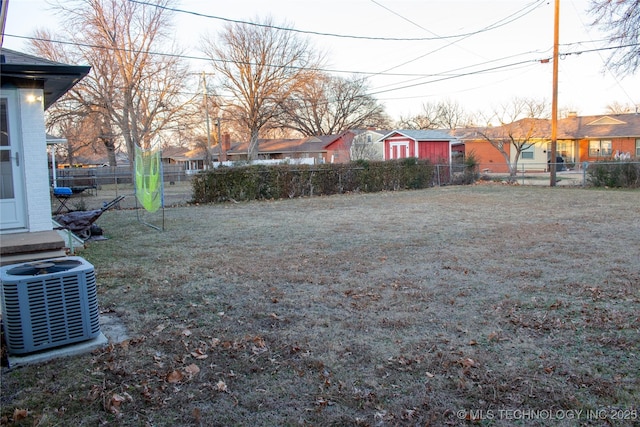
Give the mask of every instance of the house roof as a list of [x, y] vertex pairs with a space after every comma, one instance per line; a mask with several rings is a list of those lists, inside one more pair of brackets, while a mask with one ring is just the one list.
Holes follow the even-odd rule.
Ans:
[[458, 139], [448, 132], [443, 130], [434, 130], [430, 129], [426, 130], [408, 130], [395, 130], [390, 132], [382, 138], [385, 139], [390, 137], [395, 134], [399, 134], [414, 140], [417, 141], [450, 141]]
[[183, 147], [170, 147], [172, 146], [163, 148], [162, 153], [162, 158], [167, 158], [172, 159], [178, 161], [201, 160], [205, 159], [206, 153], [203, 148], [199, 148], [191, 149]]
[[640, 138], [640, 114], [635, 113], [629, 114], [620, 114], [570, 117], [558, 121], [558, 139], [577, 139], [610, 138], [633, 137]]
[[[283, 154], [308, 153], [318, 153], [325, 152], [331, 147], [328, 147], [349, 132], [345, 132], [335, 135], [312, 136], [299, 139], [258, 139], [258, 152], [262, 154], [274, 153]], [[236, 145], [229, 150], [227, 154], [246, 154], [249, 142], [243, 142]]]
[[[558, 120], [557, 139], [587, 139], [610, 138], [622, 138], [627, 137], [640, 138], [640, 114], [632, 113], [630, 114], [598, 115], [569, 117]], [[473, 140], [482, 139], [480, 131], [490, 130], [493, 135], [505, 134], [504, 130], [514, 124], [523, 124], [527, 120], [537, 120], [535, 138], [550, 139], [551, 120], [545, 119], [524, 119], [508, 125], [489, 128], [472, 127], [452, 130], [451, 134], [463, 140]]]
[[64, 64], [37, 57], [8, 49], [2, 48], [0, 55], [0, 67], [2, 84], [13, 84], [18, 87], [35, 87], [44, 89], [44, 108], [46, 109], [50, 106], [68, 91], [90, 71], [90, 66], [77, 66]]

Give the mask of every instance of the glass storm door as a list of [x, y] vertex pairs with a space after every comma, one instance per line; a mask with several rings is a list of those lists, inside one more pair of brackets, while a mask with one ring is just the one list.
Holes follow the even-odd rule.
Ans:
[[15, 115], [15, 110], [9, 111], [9, 98], [2, 97], [0, 101], [0, 230], [22, 229], [26, 227], [25, 204], [23, 178], [23, 163], [17, 130], [17, 121]]

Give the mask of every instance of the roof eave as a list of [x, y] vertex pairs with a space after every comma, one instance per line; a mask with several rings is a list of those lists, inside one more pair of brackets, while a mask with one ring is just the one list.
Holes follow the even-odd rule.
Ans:
[[7, 64], [5, 63], [0, 65], [0, 72], [3, 82], [11, 81], [38, 82], [42, 85], [44, 93], [44, 109], [46, 110], [59, 99], [88, 74], [91, 68], [90, 66], [52, 65], [28, 64]]

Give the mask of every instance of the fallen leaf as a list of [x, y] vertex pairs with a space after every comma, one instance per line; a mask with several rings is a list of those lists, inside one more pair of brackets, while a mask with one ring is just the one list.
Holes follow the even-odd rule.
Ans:
[[219, 380], [216, 386], [217, 391], [221, 392], [225, 392], [227, 391], [227, 387], [226, 383], [222, 380]]
[[16, 422], [26, 418], [28, 415], [28, 411], [25, 409], [20, 409], [16, 408], [14, 411], [13, 418], [14, 422]]
[[200, 368], [195, 364], [191, 364], [185, 368], [185, 370], [188, 374], [192, 376], [197, 374], [200, 372]]
[[106, 409], [111, 413], [115, 415], [121, 415], [120, 412], [120, 407], [122, 403], [126, 401], [126, 398], [117, 394], [114, 393], [111, 398], [106, 404], [107, 408]]
[[435, 375], [427, 371], [426, 374], [427, 377], [429, 378], [433, 378], [434, 376]]
[[196, 422], [199, 423], [201, 422], [201, 410], [198, 408], [194, 408], [192, 412], [192, 414]]
[[175, 370], [170, 373], [167, 376], [166, 380], [170, 383], [177, 383], [183, 380], [184, 376], [180, 371]]
[[466, 359], [463, 359], [459, 362], [465, 367], [472, 367], [476, 366], [476, 362], [473, 359], [469, 358], [464, 358]]
[[182, 331], [182, 335], [187, 336], [187, 337], [191, 335], [192, 334], [190, 330], [189, 329], [185, 329]]
[[196, 349], [195, 351], [191, 352], [191, 355], [195, 358], [199, 360], [203, 360], [207, 358], [209, 356], [200, 349]]
[[126, 398], [118, 394], [113, 394], [111, 400], [112, 407], [113, 406], [119, 407], [121, 404], [121, 403], [126, 401]]

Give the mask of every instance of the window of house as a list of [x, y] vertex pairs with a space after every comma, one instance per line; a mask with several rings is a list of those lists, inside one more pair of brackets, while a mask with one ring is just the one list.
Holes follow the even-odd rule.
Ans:
[[521, 154], [521, 158], [524, 159], [534, 159], [534, 146], [532, 145], [522, 151]]
[[636, 145], [635, 143], [636, 153], [636, 157], [640, 158], [640, 139], [636, 139]]
[[589, 142], [589, 157], [604, 157], [611, 156], [612, 152], [612, 140], [593, 140]]

